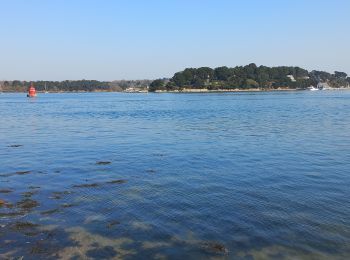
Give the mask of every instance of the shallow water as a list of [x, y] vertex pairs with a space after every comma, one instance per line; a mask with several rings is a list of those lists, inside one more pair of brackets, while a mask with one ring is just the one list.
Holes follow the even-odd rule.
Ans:
[[83, 258], [104, 259], [108, 258], [143, 259], [149, 258], [196, 259], [222, 258], [227, 259], [304, 259], [344, 259], [350, 256], [350, 91], [332, 91], [306, 92], [288, 92], [184, 94], [136, 94], [114, 93], [41, 94], [36, 99], [27, 99], [24, 94], [0, 94], [0, 258], [22, 257], [29, 259], [52, 258], [79, 259]]

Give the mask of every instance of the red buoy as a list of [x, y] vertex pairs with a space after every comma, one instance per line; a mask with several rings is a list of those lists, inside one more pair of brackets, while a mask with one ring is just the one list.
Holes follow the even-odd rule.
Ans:
[[27, 97], [35, 97], [36, 95], [36, 91], [32, 82], [30, 88], [29, 86]]

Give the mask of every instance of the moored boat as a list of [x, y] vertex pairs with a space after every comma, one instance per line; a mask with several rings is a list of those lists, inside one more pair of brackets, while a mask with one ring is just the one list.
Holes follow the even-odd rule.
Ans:
[[313, 87], [315, 86], [311, 86], [307, 88], [307, 89], [311, 91], [316, 91], [320, 89]]

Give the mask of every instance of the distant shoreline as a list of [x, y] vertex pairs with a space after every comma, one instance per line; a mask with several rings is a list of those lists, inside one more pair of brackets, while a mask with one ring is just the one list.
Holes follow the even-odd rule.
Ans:
[[[251, 89], [220, 89], [216, 90], [202, 89], [194, 89], [172, 90], [159, 90], [152, 92], [142, 90], [138, 91], [100, 91], [102, 90], [94, 91], [46, 91], [48, 92], [41, 91], [37, 91], [38, 94], [46, 94], [53, 93], [57, 94], [64, 93], [206, 93], [227, 92], [259, 92], [292, 91], [301, 91], [306, 89], [257, 89], [253, 88]], [[25, 91], [2, 91], [4, 92], [0, 92], [1, 93], [28, 93]]]
[[203, 89], [184, 89], [180, 91], [178, 90], [169, 91], [165, 90], [158, 90], [153, 93], [206, 93], [225, 92], [260, 92], [279, 91], [296, 91], [305, 90], [303, 89], [289, 89], [285, 88], [271, 89], [264, 89], [254, 88], [251, 88], [247, 89], [219, 89], [215, 90]]
[[[166, 93], [214, 93], [237, 92], [280, 92], [301, 91], [305, 91], [308, 89], [296, 88], [287, 88], [267, 89], [251, 88], [249, 89], [220, 89], [216, 90], [202, 89], [194, 89], [172, 90], [158, 90], [151, 92], [143, 90], [137, 91], [104, 91], [100, 90], [94, 91], [50, 91], [46, 92], [42, 91], [37, 91], [38, 94], [48, 94], [81, 93], [137, 93], [155, 93], [159, 94]], [[21, 93], [26, 94], [26, 91], [1, 91], [0, 93]], [[325, 90], [350, 90], [350, 88], [331, 88]]]
[[[308, 91], [308, 89], [295, 88], [293, 89], [284, 88], [272, 89], [259, 89], [253, 88], [251, 89], [242, 89], [222, 90], [218, 90], [198, 89], [186, 89], [181, 91], [175, 90], [176, 91], [158, 90], [150, 93], [216, 93], [235, 92], [284, 92], [303, 91]], [[331, 88], [329, 89], [323, 89], [326, 90], [350, 90], [350, 88]]]

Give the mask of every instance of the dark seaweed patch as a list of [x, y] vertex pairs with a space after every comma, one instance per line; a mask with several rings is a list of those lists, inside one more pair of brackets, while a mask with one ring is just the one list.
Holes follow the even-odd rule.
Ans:
[[0, 217], [12, 217], [23, 216], [24, 214], [24, 212], [18, 211], [14, 212], [0, 212]]
[[117, 254], [117, 253], [112, 246], [107, 246], [99, 248], [88, 250], [86, 254], [86, 255], [94, 259], [108, 259], [116, 256]]
[[118, 221], [111, 221], [111, 222], [107, 224], [107, 228], [112, 228], [112, 227], [120, 224], [120, 222]]
[[55, 195], [67, 195], [73, 193], [72, 191], [57, 191], [52, 193]]
[[153, 153], [152, 156], [158, 157], [162, 157], [166, 156], [166, 154], [160, 153]]
[[9, 173], [5, 174], [0, 174], [0, 177], [8, 177], [14, 175], [13, 173]]
[[[81, 184], [73, 185], [74, 188], [91, 188], [100, 186], [103, 183], [87, 183], [85, 184]], [[120, 179], [118, 180], [114, 180], [106, 182], [108, 184], [122, 184], [127, 182], [127, 180], [124, 180]]]
[[0, 189], [0, 193], [9, 193], [13, 192], [13, 190], [7, 189]]
[[43, 241], [40, 241], [36, 242], [34, 246], [31, 248], [30, 253], [33, 254], [45, 254], [49, 253], [47, 246]]
[[9, 177], [15, 175], [24, 175], [29, 174], [32, 172], [30, 171], [16, 171], [18, 172], [4, 174], [0, 174], [0, 177]]
[[16, 171], [18, 172], [4, 174], [0, 174], [0, 177], [9, 177], [15, 175], [24, 175], [29, 174], [32, 172], [30, 171]]
[[107, 165], [112, 163], [109, 161], [99, 161], [95, 163], [97, 164], [95, 165]]
[[73, 204], [65, 203], [60, 206], [63, 208], [69, 208], [74, 206], [77, 204]]
[[30, 186], [27, 188], [32, 189], [39, 189], [41, 187], [39, 186]]
[[28, 229], [32, 229], [38, 227], [38, 224], [36, 224], [29, 222], [15, 222], [15, 223], [11, 225], [11, 229], [16, 231], [20, 231]]
[[123, 180], [121, 179], [119, 180], [114, 180], [106, 182], [109, 184], [122, 184], [127, 182], [127, 180]]
[[17, 206], [18, 207], [23, 209], [24, 210], [29, 210], [36, 207], [40, 205], [37, 201], [30, 199], [25, 199], [21, 201], [16, 204]]
[[15, 172], [15, 174], [20, 175], [24, 175], [29, 174], [32, 172], [30, 171], [19, 171]]
[[57, 192], [53, 192], [52, 194], [53, 195], [49, 197], [52, 199], [61, 199], [63, 195], [67, 195], [73, 193], [72, 191], [55, 191]]
[[225, 255], [229, 253], [229, 251], [224, 245], [217, 242], [205, 242], [201, 244], [201, 248], [209, 253], [220, 254], [225, 254]]
[[57, 194], [53, 194], [55, 195], [48, 197], [51, 199], [56, 199], [57, 200], [63, 198], [59, 195]]
[[41, 212], [42, 215], [50, 215], [56, 213], [60, 211], [59, 208], [54, 209]]
[[14, 205], [1, 199], [0, 200], [0, 207], [12, 208], [13, 206]]
[[64, 248], [67, 246], [78, 246], [80, 245], [76, 242], [71, 240], [66, 232], [60, 229], [56, 229], [52, 230], [48, 230], [40, 232], [46, 237], [44, 239], [36, 242], [35, 243], [30, 249], [30, 254], [35, 255], [41, 255], [34, 258], [32, 257], [28, 257], [31, 259], [58, 259], [59, 257], [58, 253]]
[[6, 205], [6, 202], [5, 201], [0, 199], [0, 207]]
[[25, 232], [24, 235], [26, 236], [33, 237], [38, 235], [42, 232], [38, 231], [28, 231], [30, 232]]
[[100, 185], [96, 183], [90, 183], [92, 184], [87, 184], [73, 185], [74, 188], [86, 188], [93, 187], [97, 187]]
[[29, 198], [34, 195], [38, 193], [38, 191], [30, 191], [26, 192], [23, 192], [21, 195], [24, 197]]

